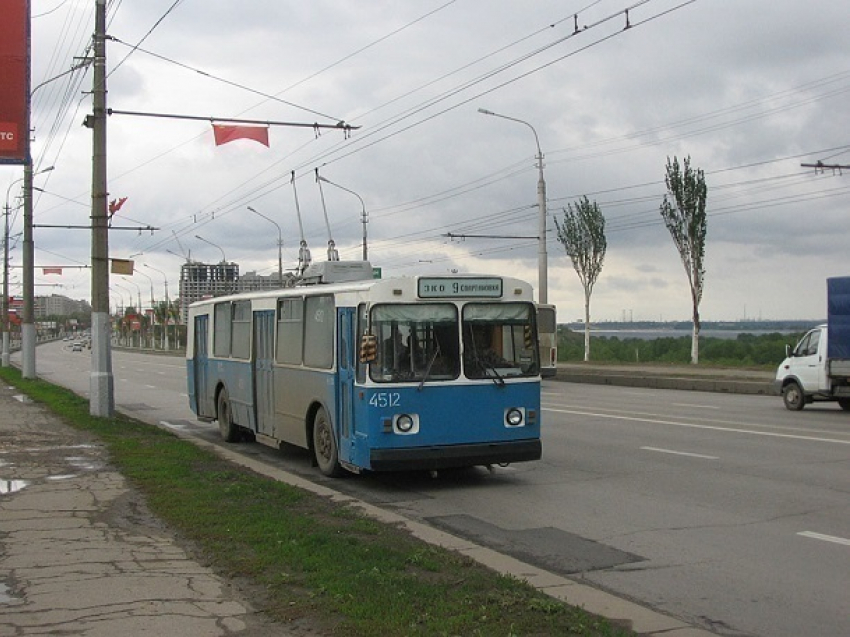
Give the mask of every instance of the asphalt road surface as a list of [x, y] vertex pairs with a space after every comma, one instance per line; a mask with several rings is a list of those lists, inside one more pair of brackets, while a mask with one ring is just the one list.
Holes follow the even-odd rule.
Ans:
[[[548, 569], [590, 583], [720, 634], [782, 637], [850, 635], [850, 414], [829, 403], [789, 413], [780, 398], [590, 385], [545, 381], [543, 385], [543, 461], [512, 466], [441, 473], [437, 478], [421, 473], [367, 475], [329, 480], [312, 468], [305, 450], [289, 449], [278, 451], [251, 443], [241, 445], [242, 452], [352, 495], [469, 538]], [[116, 407], [144, 421], [179, 428], [208, 440], [217, 440], [216, 424], [199, 423], [188, 408], [183, 358], [132, 353], [113, 351]], [[63, 342], [38, 347], [37, 372], [44, 378], [88, 396], [89, 356]]]

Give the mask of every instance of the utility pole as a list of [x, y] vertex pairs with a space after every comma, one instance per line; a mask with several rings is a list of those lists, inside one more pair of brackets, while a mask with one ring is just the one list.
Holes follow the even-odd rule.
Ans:
[[37, 333], [34, 316], [34, 254], [32, 198], [33, 186], [33, 167], [32, 160], [30, 157], [24, 167], [23, 190], [23, 222], [24, 226], [23, 243], [23, 302], [21, 333], [22, 377], [28, 379], [36, 379], [36, 347]]
[[114, 384], [111, 353], [111, 328], [109, 316], [109, 279], [107, 185], [106, 146], [106, 0], [96, 0], [93, 81], [93, 115], [86, 120], [93, 133], [92, 206], [91, 211], [92, 238], [91, 249], [92, 271], [91, 289], [92, 311], [92, 351], [90, 381], [90, 415], [110, 418], [114, 411]]
[[2, 367], [10, 367], [10, 342], [9, 301], [9, 220], [10, 208], [7, 200], [5, 207], [5, 223], [3, 247], [4, 247], [2, 303], [2, 323], [3, 327], [2, 346]]

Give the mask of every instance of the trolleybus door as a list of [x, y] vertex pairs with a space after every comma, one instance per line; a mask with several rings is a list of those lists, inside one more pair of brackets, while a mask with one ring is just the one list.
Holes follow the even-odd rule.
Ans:
[[353, 417], [354, 396], [355, 352], [357, 345], [355, 330], [356, 313], [354, 308], [338, 308], [338, 367], [337, 416], [338, 449], [340, 462], [351, 462], [354, 457], [355, 431], [355, 425]]
[[196, 414], [200, 416], [214, 416], [214, 409], [208, 386], [207, 376], [208, 362], [208, 329], [209, 319], [208, 315], [197, 315], [194, 320], [194, 337], [193, 348], [194, 352], [193, 361], [194, 384], [193, 385]]
[[273, 380], [274, 334], [275, 324], [273, 311], [254, 312], [254, 334], [253, 377], [255, 413], [257, 432], [269, 436], [274, 436], [274, 384]]

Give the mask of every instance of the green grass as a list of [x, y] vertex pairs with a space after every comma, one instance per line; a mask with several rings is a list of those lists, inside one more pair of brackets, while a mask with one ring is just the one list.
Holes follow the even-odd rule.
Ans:
[[144, 495], [151, 511], [194, 547], [195, 557], [227, 578], [239, 578], [250, 592], [255, 606], [280, 622], [303, 621], [325, 633], [352, 636], [547, 636], [554, 635], [603, 637], [633, 635], [595, 616], [544, 595], [523, 582], [497, 574], [463, 556], [421, 542], [399, 528], [377, 522], [339, 504], [241, 468], [166, 431], [120, 415], [108, 419], [90, 416], [88, 402], [69, 391], [40, 380], [24, 380], [17, 369], [1, 368], [0, 376], [77, 428], [94, 434], [107, 446], [112, 464]]

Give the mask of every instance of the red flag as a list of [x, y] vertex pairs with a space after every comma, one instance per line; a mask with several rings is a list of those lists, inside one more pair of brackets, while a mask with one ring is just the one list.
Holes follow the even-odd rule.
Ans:
[[116, 200], [112, 200], [109, 204], [108, 208], [110, 216], [111, 216], [118, 212], [123, 205], [127, 199], [127, 197], [123, 197]]
[[268, 126], [261, 126], [227, 125], [213, 124], [213, 129], [216, 146], [219, 146], [237, 139], [248, 139], [256, 141], [268, 147], [269, 145], [268, 130]]
[[62, 268], [50, 267], [44, 267], [43, 270], [43, 274], [45, 275], [54, 274], [61, 275], [62, 273]]

